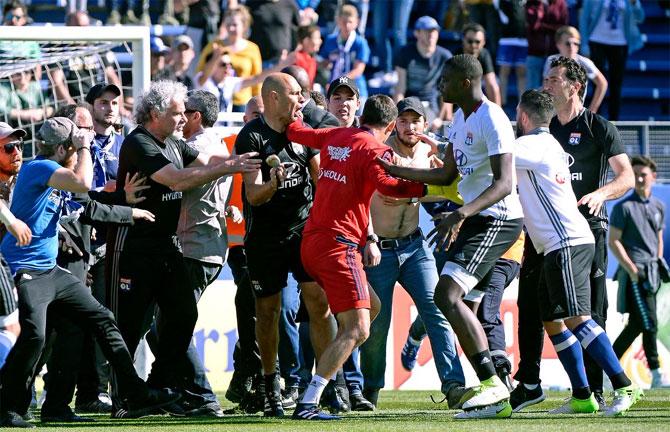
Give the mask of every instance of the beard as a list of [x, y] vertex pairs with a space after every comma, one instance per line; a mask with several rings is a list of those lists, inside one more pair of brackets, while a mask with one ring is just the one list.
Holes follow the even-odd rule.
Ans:
[[410, 140], [403, 138], [402, 134], [401, 134], [396, 131], [396, 138], [398, 142], [409, 148], [412, 148], [420, 141], [417, 137], [416, 141]]
[[184, 134], [183, 130], [179, 131], [174, 131], [168, 136], [171, 138], [175, 140], [181, 140], [184, 138]]
[[525, 132], [522, 125], [520, 121], [517, 120], [516, 125], [516, 136], [517, 138], [522, 136], [525, 135]]

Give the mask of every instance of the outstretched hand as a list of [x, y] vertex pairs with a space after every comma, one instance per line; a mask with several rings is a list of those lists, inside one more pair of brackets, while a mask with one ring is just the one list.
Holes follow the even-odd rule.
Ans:
[[146, 177], [141, 177], [138, 171], [131, 178], [129, 173], [126, 173], [126, 176], [124, 188], [126, 198], [126, 202], [131, 205], [136, 204], [145, 200], [147, 198], [144, 196], [138, 196], [138, 193], [143, 190], [150, 188], [150, 185], [143, 185], [146, 181]]
[[458, 210], [451, 213], [442, 213], [437, 215], [432, 218], [433, 221], [438, 220], [442, 221], [432, 230], [428, 233], [427, 238], [432, 238], [429, 243], [430, 247], [435, 244], [437, 250], [446, 250], [457, 237], [461, 226], [465, 219], [465, 216]]
[[132, 215], [133, 219], [140, 220], [145, 220], [149, 222], [154, 222], [155, 218], [154, 214], [148, 211], [143, 209], [133, 208], [132, 211]]
[[262, 160], [254, 157], [259, 155], [255, 152], [243, 153], [245, 154], [236, 155], [234, 154], [229, 157], [222, 163], [227, 169], [229, 173], [246, 172], [253, 172], [259, 170], [261, 166]]

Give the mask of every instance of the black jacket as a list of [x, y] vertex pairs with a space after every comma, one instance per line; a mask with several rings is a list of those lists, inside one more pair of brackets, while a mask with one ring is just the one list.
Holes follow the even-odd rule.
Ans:
[[310, 125], [314, 129], [333, 127], [339, 127], [338, 119], [332, 114], [325, 110], [317, 106], [313, 99], [310, 99], [302, 110], [304, 122]]

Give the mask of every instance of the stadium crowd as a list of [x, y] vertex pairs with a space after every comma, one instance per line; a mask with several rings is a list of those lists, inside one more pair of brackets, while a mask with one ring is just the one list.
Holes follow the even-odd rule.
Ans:
[[[406, 289], [419, 310], [400, 357], [404, 368], [413, 370], [424, 336], [429, 336], [444, 399], [459, 419], [504, 418], [544, 400], [539, 371], [545, 330], [570, 380], [572, 397], [550, 415], [603, 412], [607, 416], [623, 415], [643, 396], [618, 361], [640, 332], [654, 387], [670, 386], [660, 367], [656, 342], [656, 291], [670, 276], [663, 258], [664, 204], [650, 194], [657, 168], [651, 158], [627, 156], [617, 128], [597, 112], [609, 87], [609, 120], [618, 118], [625, 57], [642, 46], [637, 24], [645, 18], [640, 0], [566, 1], [342, 1], [257, 0], [166, 2], [163, 20], [186, 23], [186, 33], [169, 40], [151, 37], [151, 84], [136, 101], [126, 93], [112, 52], [42, 71], [40, 66], [14, 73], [0, 88], [0, 219], [3, 229], [0, 275], [0, 425], [31, 428], [35, 376], [47, 365], [41, 422], [92, 422], [81, 414], [106, 412], [119, 419], [166, 413], [176, 416], [225, 416], [191, 339], [198, 315], [197, 303], [227, 263], [233, 273], [238, 334], [233, 377], [225, 396], [243, 412], [281, 418], [290, 409], [295, 420], [335, 420], [341, 412], [378, 410], [380, 390], [385, 387], [386, 349], [394, 289]], [[608, 245], [619, 262], [618, 281], [629, 324], [612, 345], [605, 331], [608, 300], [605, 284]], [[516, 375], [505, 351], [505, 328], [499, 315], [504, 289], [519, 278], [519, 362]], [[144, 337], [155, 358], [145, 383], [134, 370], [133, 354]], [[28, 8], [18, 0], [4, 5], [4, 25], [28, 25]], [[40, 45], [0, 40], [0, 50], [28, 59], [40, 57]], [[244, 125], [237, 134], [222, 136], [216, 122], [226, 112], [243, 112]], [[135, 3], [112, 2], [108, 23], [136, 22]], [[461, 30], [463, 46], [453, 53], [437, 44], [444, 25]], [[23, 162], [24, 124], [37, 124], [35, 158]], [[392, 83], [391, 96], [371, 93], [366, 68], [376, 67], [378, 83]], [[65, 24], [91, 26], [89, 14], [73, 1]], [[456, 347], [456, 338], [480, 383], [467, 387]], [[38, 82], [43, 73], [52, 84], [54, 103], [47, 105]], [[435, 228], [425, 235], [419, 227], [420, 207], [433, 217]], [[502, 107], [505, 103], [516, 107], [516, 131]], [[372, 50], [365, 37], [368, 15], [376, 37]], [[627, 195], [608, 216], [604, 203]], [[517, 75], [516, 96], [508, 95], [510, 73]], [[604, 374], [614, 390], [612, 400], [605, 399]], [[413, 5], [424, 13], [409, 26]]]

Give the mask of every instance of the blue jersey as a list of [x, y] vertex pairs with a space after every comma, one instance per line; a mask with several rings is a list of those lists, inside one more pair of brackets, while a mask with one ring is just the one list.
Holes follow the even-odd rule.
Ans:
[[[366, 64], [370, 61], [370, 49], [368, 43], [364, 37], [357, 34], [350, 47], [346, 47], [346, 42], [338, 41], [339, 34], [335, 33], [330, 35], [326, 38], [320, 51], [320, 55], [324, 58], [329, 59], [332, 65], [330, 81], [350, 72], [356, 61], [360, 61]], [[354, 79], [359, 90], [361, 100], [368, 97], [367, 83], [364, 76], [361, 75]]]
[[13, 195], [11, 206], [11, 210], [15, 217], [26, 223], [32, 233], [32, 241], [27, 247], [16, 247], [16, 238], [9, 233], [6, 234], [0, 247], [2, 254], [9, 265], [12, 273], [16, 273], [19, 269], [28, 269], [47, 270], [56, 266], [56, 259], [58, 252], [58, 244], [57, 227], [62, 210], [63, 202], [60, 191], [49, 186], [48, 182], [55, 171], [61, 167], [57, 162], [39, 157], [23, 165], [19, 173]]

